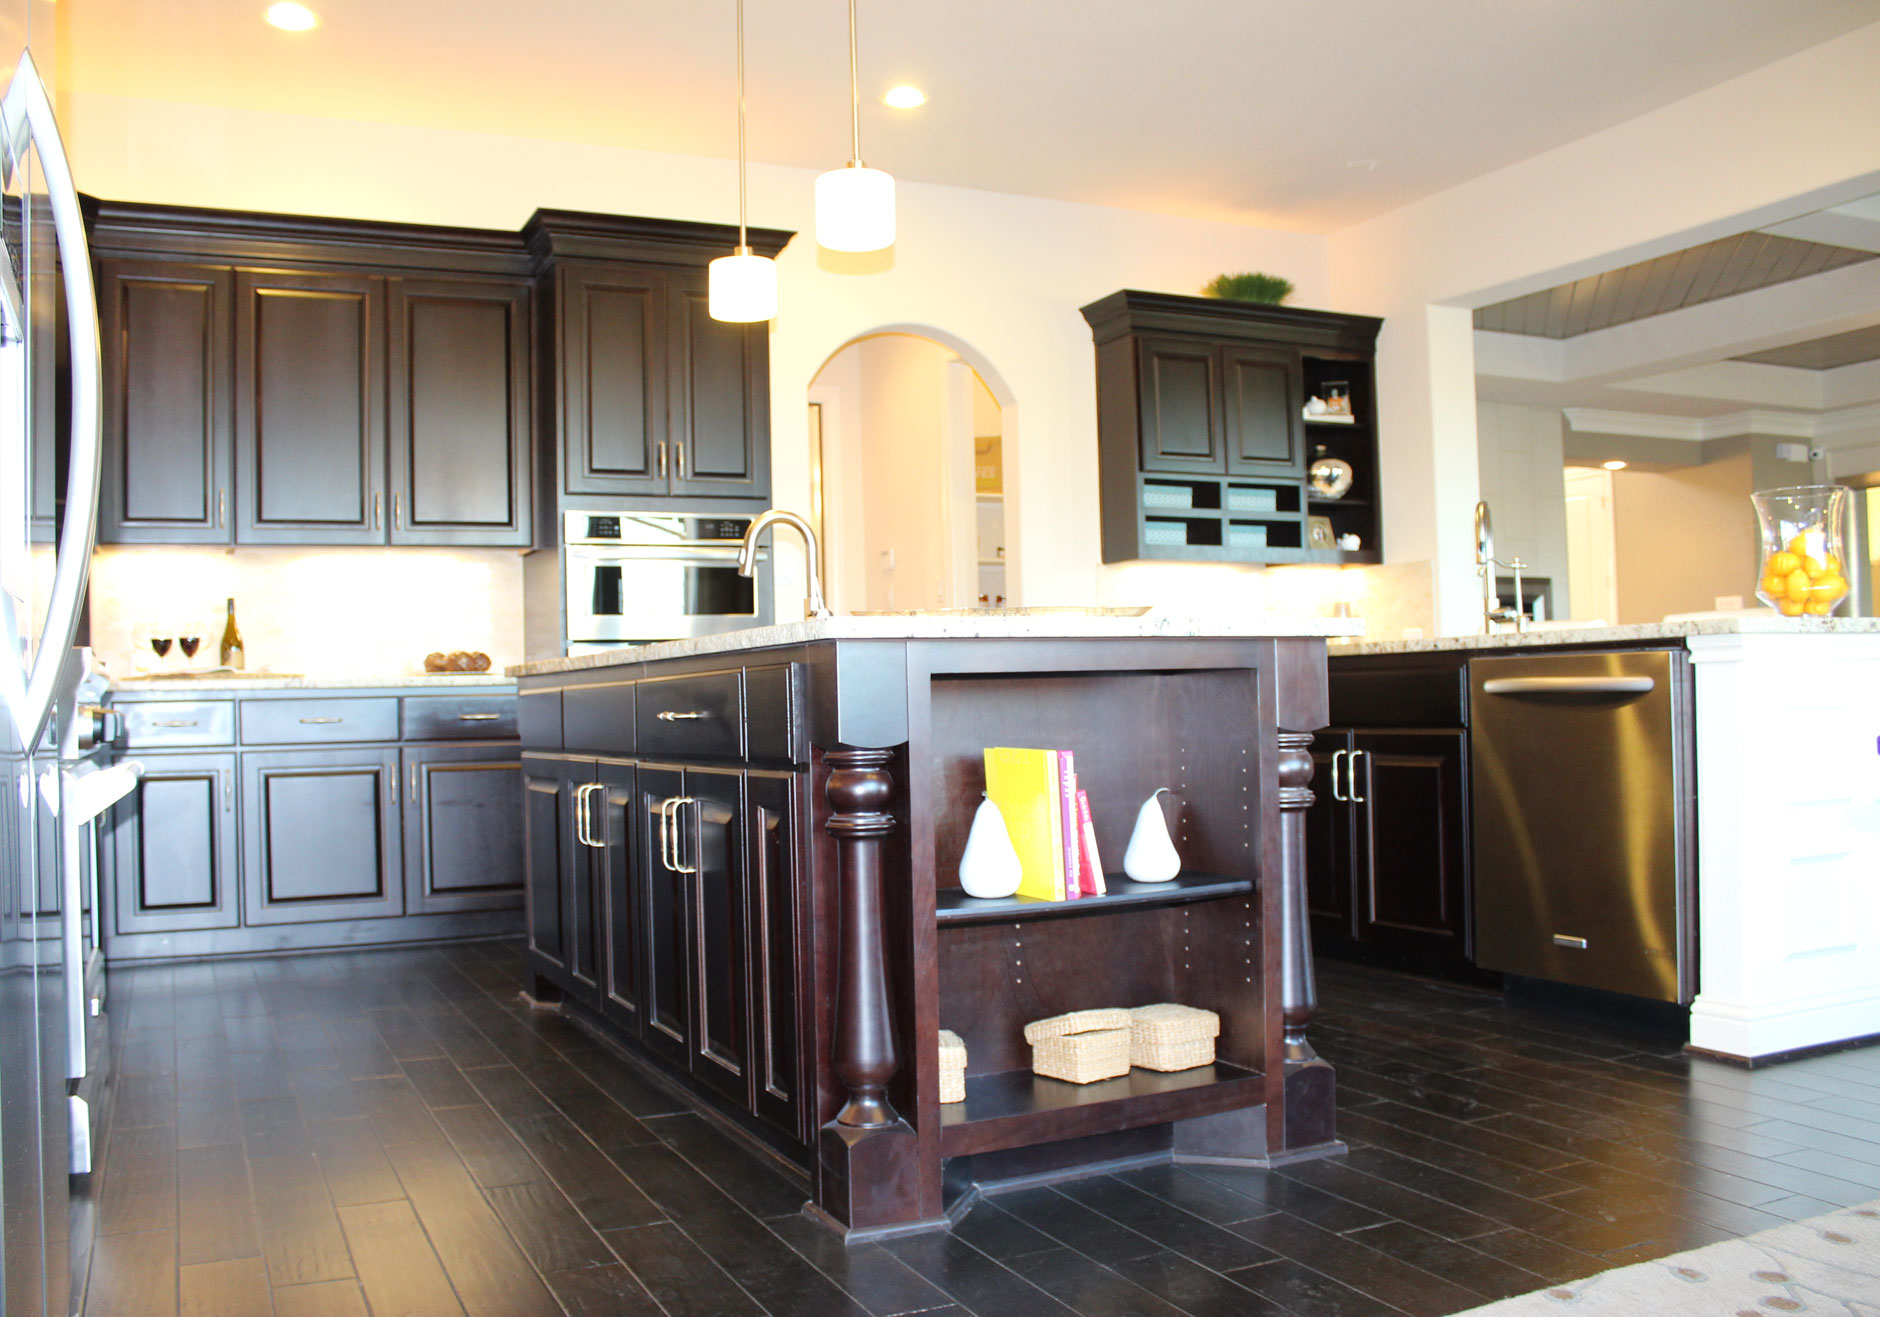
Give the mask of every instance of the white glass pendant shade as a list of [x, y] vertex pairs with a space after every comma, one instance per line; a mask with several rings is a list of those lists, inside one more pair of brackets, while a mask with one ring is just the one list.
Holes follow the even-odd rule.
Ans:
[[708, 310], [713, 319], [730, 322], [752, 322], [769, 320], [777, 313], [778, 291], [776, 265], [771, 258], [753, 254], [748, 247], [739, 247], [734, 254], [712, 260], [708, 267]]
[[1140, 807], [1137, 822], [1126, 850], [1123, 865], [1126, 876], [1138, 882], [1163, 882], [1173, 880], [1180, 872], [1180, 861], [1170, 836], [1165, 817], [1157, 797], [1169, 789], [1160, 787]]
[[818, 175], [815, 187], [815, 218], [817, 242], [824, 248], [848, 252], [871, 252], [890, 247], [895, 241], [895, 190], [893, 176], [853, 161], [845, 167]]
[[959, 867], [960, 886], [968, 896], [983, 898], [1005, 898], [1016, 893], [1022, 877], [1022, 863], [1011, 840], [1002, 814], [997, 805], [988, 798], [983, 800], [977, 809]]

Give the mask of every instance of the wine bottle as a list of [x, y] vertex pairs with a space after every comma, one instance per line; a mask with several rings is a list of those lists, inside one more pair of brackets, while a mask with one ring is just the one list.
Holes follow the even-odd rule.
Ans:
[[228, 598], [227, 603], [227, 622], [220, 642], [219, 659], [222, 666], [239, 670], [245, 667], [245, 655], [242, 637], [236, 618], [234, 598]]

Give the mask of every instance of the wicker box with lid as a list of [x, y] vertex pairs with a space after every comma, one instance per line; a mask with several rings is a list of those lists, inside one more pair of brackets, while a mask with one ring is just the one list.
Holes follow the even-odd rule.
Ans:
[[1032, 1071], [1037, 1075], [1082, 1084], [1122, 1076], [1130, 1070], [1130, 1012], [1120, 1009], [1082, 1010], [1027, 1023], [1023, 1034], [1033, 1049]]
[[1130, 1024], [1130, 1062], [1132, 1066], [1164, 1072], [1180, 1071], [1210, 1064], [1215, 1060], [1215, 1041], [1220, 1031], [1219, 1015], [1213, 1011], [1172, 1003], [1160, 1003], [1136, 1008], [1128, 1013]]

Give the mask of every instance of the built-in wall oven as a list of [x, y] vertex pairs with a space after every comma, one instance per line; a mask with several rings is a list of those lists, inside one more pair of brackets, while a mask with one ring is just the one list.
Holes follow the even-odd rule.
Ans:
[[768, 624], [773, 617], [771, 563], [768, 550], [759, 550], [754, 577], [739, 575], [736, 558], [751, 517], [710, 513], [677, 514], [653, 511], [565, 511], [563, 523], [566, 637], [570, 654], [637, 643], [712, 635]]

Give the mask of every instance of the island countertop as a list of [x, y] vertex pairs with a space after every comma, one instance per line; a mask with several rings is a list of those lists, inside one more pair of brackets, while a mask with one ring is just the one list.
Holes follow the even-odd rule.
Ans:
[[1587, 645], [1632, 646], [1660, 641], [1724, 635], [1796, 636], [1880, 634], [1880, 618], [1785, 618], [1766, 611], [1654, 623], [1548, 628], [1536, 631], [1477, 634], [1412, 639], [1370, 640], [1359, 637], [1334, 643], [1330, 653], [1335, 657], [1345, 656], [1539, 648]]
[[531, 677], [713, 654], [804, 644], [828, 640], [1026, 639], [1247, 638], [1326, 638], [1361, 635], [1362, 623], [1351, 619], [1251, 616], [1239, 620], [1150, 613], [1142, 615], [1074, 611], [972, 610], [967, 612], [840, 616], [756, 627], [715, 636], [626, 647], [567, 657], [526, 662], [504, 669], [509, 678]]

